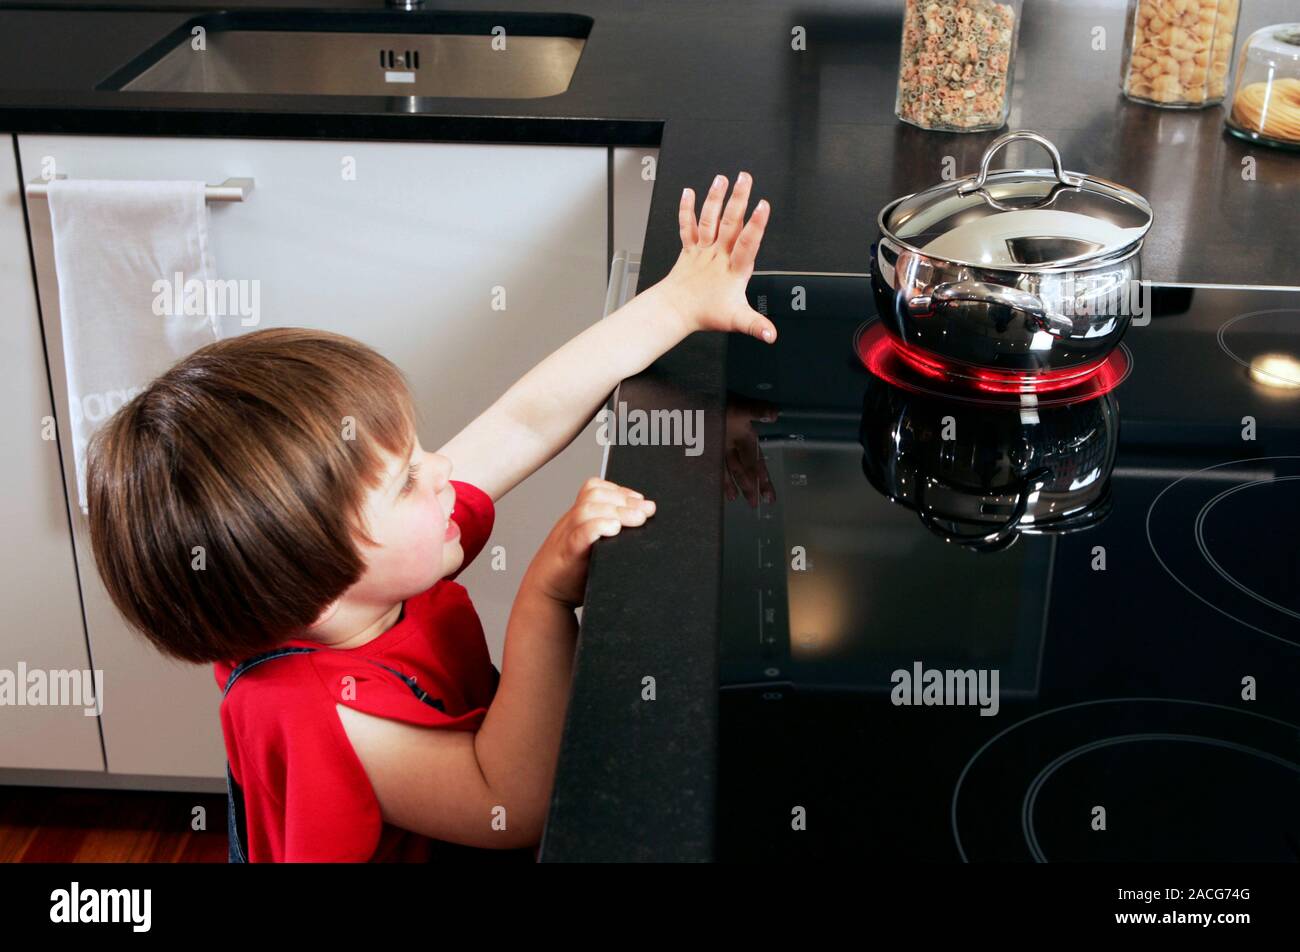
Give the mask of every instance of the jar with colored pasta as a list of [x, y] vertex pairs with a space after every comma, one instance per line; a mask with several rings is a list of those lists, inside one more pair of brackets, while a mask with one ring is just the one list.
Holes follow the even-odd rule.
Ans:
[[1300, 22], [1266, 27], [1253, 33], [1242, 48], [1236, 72], [1234, 89], [1225, 120], [1229, 131], [1241, 138], [1290, 149], [1300, 149]]
[[1197, 108], [1222, 102], [1226, 91], [1240, 7], [1239, 0], [1129, 0], [1122, 67], [1122, 91], [1132, 100], [1165, 107]]
[[992, 131], [1005, 125], [1009, 112], [1014, 62], [1022, 5], [1020, 0], [905, 0], [903, 30], [895, 114], [899, 119], [925, 129], [964, 132]]

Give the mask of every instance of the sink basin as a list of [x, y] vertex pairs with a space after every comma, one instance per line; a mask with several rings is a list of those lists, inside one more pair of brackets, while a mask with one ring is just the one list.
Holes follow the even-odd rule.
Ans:
[[[538, 98], [560, 94], [567, 89], [593, 23], [590, 17], [562, 14], [367, 11], [232, 11], [197, 16], [95, 87], [104, 90], [191, 93], [503, 98]], [[196, 30], [204, 48], [195, 50]]]

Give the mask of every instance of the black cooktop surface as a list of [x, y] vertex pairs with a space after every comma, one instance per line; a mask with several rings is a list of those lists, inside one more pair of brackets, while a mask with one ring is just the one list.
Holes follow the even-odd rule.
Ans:
[[943, 385], [896, 359], [879, 333], [867, 277], [768, 273], [750, 280], [750, 301], [776, 321], [781, 338], [776, 348], [734, 335], [729, 347], [717, 856], [721, 859], [813, 858], [1082, 861], [1300, 860], [1300, 291], [1156, 287], [1149, 290], [1147, 317], [1130, 327], [1102, 386], [1030, 396]]

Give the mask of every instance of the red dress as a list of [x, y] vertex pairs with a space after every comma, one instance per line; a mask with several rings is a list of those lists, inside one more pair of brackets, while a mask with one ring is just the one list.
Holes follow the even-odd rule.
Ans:
[[[282, 647], [315, 647], [317, 651], [286, 656], [248, 669], [221, 704], [221, 721], [230, 770], [244, 792], [249, 862], [425, 862], [446, 845], [384, 822], [373, 789], [339, 719], [336, 704], [410, 724], [470, 731], [479, 729], [500, 677], [490, 658], [481, 623], [464, 586], [452, 581], [484, 547], [494, 523], [492, 499], [475, 486], [452, 480], [458, 498], [453, 516], [460, 529], [464, 559], [461, 569], [406, 602], [399, 622], [376, 638], [353, 649], [334, 649], [309, 640], [289, 640]], [[417, 680], [420, 688], [443, 703], [441, 711], [420, 700], [397, 676], [371, 662], [379, 662]], [[215, 663], [217, 685], [224, 689], [235, 662]]]

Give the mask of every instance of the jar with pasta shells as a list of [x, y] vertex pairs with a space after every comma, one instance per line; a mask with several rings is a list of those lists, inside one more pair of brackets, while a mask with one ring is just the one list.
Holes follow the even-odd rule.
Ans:
[[1242, 48], [1236, 72], [1234, 90], [1227, 107], [1226, 123], [1229, 131], [1242, 138], [1285, 148], [1300, 149], [1300, 22], [1262, 28], [1252, 34]]
[[1226, 94], [1241, 0], [1129, 0], [1122, 67], [1122, 91], [1132, 100], [1164, 107], [1196, 108], [1221, 103]]
[[1005, 125], [1009, 113], [1015, 54], [1023, 0], [905, 0], [903, 30], [895, 113], [900, 120], [925, 129], [961, 132], [993, 131]]

